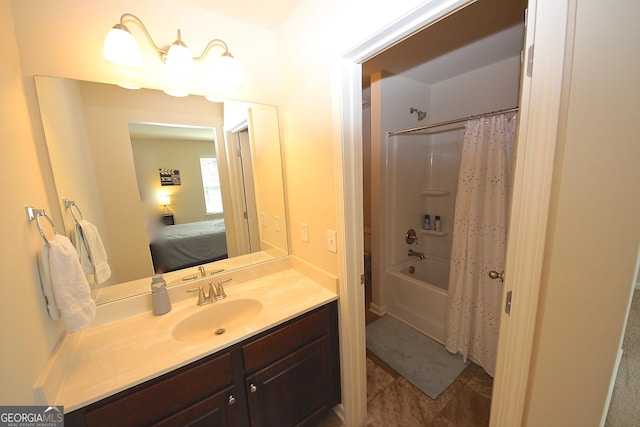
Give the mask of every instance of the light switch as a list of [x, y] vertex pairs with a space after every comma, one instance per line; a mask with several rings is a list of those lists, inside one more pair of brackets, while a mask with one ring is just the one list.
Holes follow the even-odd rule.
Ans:
[[332, 230], [327, 230], [327, 247], [330, 252], [337, 253], [337, 244], [336, 240], [337, 238], [336, 231]]

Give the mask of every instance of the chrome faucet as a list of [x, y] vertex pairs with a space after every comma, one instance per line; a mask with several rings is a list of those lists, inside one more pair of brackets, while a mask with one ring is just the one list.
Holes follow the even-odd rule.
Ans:
[[187, 289], [186, 293], [187, 292], [198, 292], [198, 296], [197, 305], [200, 306], [212, 303], [226, 298], [226, 294], [224, 290], [223, 284], [233, 279], [230, 277], [216, 283], [215, 285], [210, 281], [207, 295], [202, 287]]
[[425, 256], [423, 252], [418, 252], [411, 249], [408, 250], [408, 255], [409, 257], [413, 256], [418, 257], [422, 260], [426, 259], [425, 258]]

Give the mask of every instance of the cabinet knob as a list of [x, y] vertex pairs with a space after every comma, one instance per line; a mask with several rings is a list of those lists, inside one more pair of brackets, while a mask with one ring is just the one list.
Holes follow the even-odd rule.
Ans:
[[250, 391], [251, 393], [255, 393], [257, 391], [257, 387], [253, 384], [251, 384], [250, 387]]
[[236, 402], [236, 398], [232, 395], [230, 395], [228, 399], [228, 404], [230, 405], [234, 405]]

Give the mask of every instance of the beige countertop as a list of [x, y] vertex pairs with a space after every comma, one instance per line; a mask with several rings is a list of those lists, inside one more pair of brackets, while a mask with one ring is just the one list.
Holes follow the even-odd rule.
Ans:
[[[336, 299], [337, 295], [292, 267], [256, 278], [236, 283], [225, 283], [226, 299], [204, 306], [196, 306], [196, 294], [174, 304], [170, 312], [161, 316], [153, 316], [149, 310], [114, 321], [98, 325], [64, 337], [45, 368], [34, 388], [37, 404], [64, 405], [65, 412], [69, 412], [200, 359], [273, 327]], [[230, 327], [223, 335], [213, 335], [205, 340], [193, 343], [177, 341], [172, 334], [173, 327], [183, 319], [202, 310], [213, 310], [232, 301], [249, 297], [262, 303], [260, 314], [238, 327]]]

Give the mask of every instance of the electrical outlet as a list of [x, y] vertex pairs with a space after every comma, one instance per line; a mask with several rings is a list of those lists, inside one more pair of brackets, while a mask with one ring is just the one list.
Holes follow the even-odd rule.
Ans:
[[337, 253], [337, 241], [336, 243], [337, 238], [336, 231], [332, 230], [327, 230], [327, 247], [330, 252]]
[[308, 226], [306, 223], [301, 223], [301, 237], [303, 242], [309, 243]]
[[260, 216], [261, 218], [261, 224], [263, 227], [267, 225], [266, 214], [265, 212], [261, 212]]
[[281, 231], [280, 224], [280, 218], [279, 216], [275, 216], [274, 219], [274, 227], [276, 232], [280, 232]]

